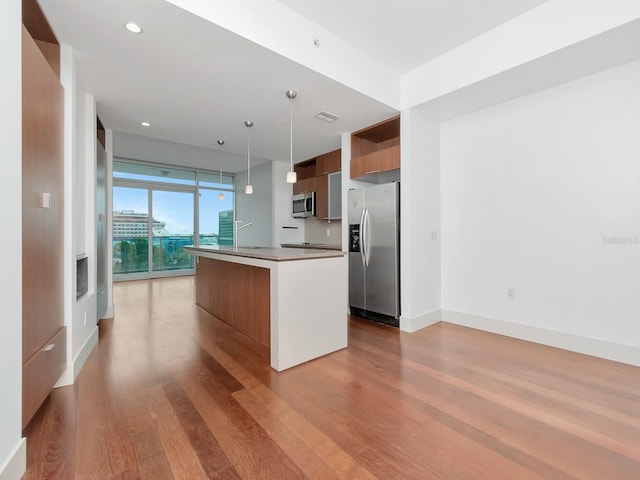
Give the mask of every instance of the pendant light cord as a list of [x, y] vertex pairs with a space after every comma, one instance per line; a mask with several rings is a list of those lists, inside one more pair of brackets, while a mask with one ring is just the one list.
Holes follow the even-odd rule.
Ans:
[[293, 98], [290, 98], [290, 158], [291, 170], [289, 171], [294, 171], [293, 166]]

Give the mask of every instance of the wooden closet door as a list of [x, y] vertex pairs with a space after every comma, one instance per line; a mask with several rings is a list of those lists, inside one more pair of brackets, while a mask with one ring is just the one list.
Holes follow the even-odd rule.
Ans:
[[[22, 247], [23, 269], [22, 274], [23, 302], [23, 423], [28, 422], [62, 373], [66, 364], [63, 303], [64, 291], [63, 265], [64, 253], [63, 239], [64, 215], [63, 205], [64, 165], [64, 93], [58, 78], [30, 35], [23, 26], [22, 115], [23, 148], [22, 159]], [[50, 204], [47, 208], [43, 203], [43, 193], [49, 194]], [[47, 368], [33, 368], [42, 364]]]

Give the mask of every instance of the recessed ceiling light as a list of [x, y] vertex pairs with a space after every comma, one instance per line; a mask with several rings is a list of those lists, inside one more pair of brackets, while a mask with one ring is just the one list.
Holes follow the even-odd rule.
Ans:
[[145, 127], [150, 127], [150, 123], [148, 122], [141, 122], [141, 125]]
[[135, 34], [139, 34], [143, 31], [141, 27], [137, 24], [132, 22], [129, 22], [125, 24], [125, 28], [130, 32]]

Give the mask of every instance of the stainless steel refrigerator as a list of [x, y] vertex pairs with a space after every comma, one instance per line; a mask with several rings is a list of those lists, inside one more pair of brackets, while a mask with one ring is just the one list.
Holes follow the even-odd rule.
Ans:
[[400, 307], [400, 263], [399, 246], [400, 234], [399, 183], [389, 183], [362, 189], [350, 190], [348, 199], [349, 243], [349, 301], [352, 314], [399, 327]]

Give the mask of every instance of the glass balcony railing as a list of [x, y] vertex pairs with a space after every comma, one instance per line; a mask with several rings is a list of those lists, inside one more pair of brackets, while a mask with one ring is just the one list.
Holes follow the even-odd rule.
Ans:
[[193, 235], [173, 235], [169, 236], [153, 236], [153, 250], [152, 254], [153, 262], [153, 271], [164, 271], [190, 269], [194, 269], [194, 256], [184, 251], [183, 246], [193, 245]]
[[[153, 236], [152, 247], [152, 271], [189, 270], [194, 269], [194, 260], [193, 256], [184, 251], [184, 246], [193, 245], [194, 235]], [[113, 239], [113, 271], [114, 275], [120, 274], [145, 273], [149, 272], [149, 243], [147, 237], [121, 237]]]
[[119, 237], [113, 239], [112, 247], [113, 249], [113, 274], [147, 273], [149, 269], [148, 250], [148, 237]]

